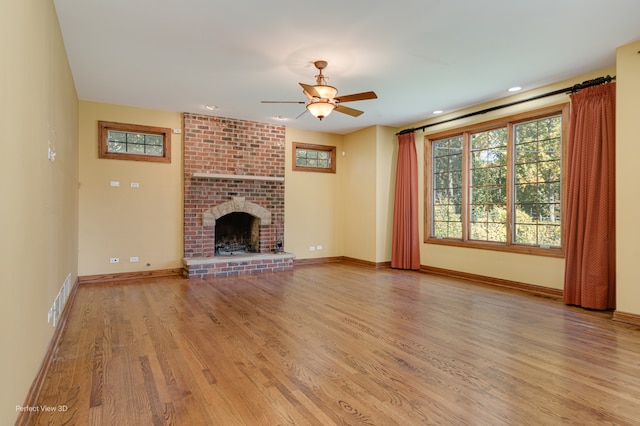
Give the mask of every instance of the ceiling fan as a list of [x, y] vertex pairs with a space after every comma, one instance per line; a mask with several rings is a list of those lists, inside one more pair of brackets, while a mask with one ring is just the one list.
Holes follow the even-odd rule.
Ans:
[[262, 103], [289, 103], [306, 104], [306, 109], [315, 117], [321, 120], [330, 114], [334, 110], [348, 115], [356, 117], [364, 113], [362, 111], [341, 105], [346, 102], [376, 99], [377, 95], [372, 91], [342, 96], [336, 96], [338, 91], [335, 87], [327, 85], [322, 71], [328, 66], [327, 61], [322, 60], [314, 61], [314, 66], [320, 71], [316, 78], [316, 85], [311, 85], [299, 83], [308, 100], [306, 101], [262, 101]]

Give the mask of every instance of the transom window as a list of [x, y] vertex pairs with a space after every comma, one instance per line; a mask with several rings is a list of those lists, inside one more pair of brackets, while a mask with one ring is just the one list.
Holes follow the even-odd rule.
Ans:
[[170, 129], [157, 127], [99, 121], [99, 158], [119, 159], [145, 161], [166, 162], [170, 162]]
[[563, 105], [451, 131], [429, 136], [426, 140], [426, 185], [428, 193], [425, 218], [425, 242], [458, 245], [562, 257], [562, 180], [563, 146], [568, 106]]
[[293, 142], [293, 165], [292, 169], [295, 171], [308, 171], [332, 173], [336, 173], [336, 146], [331, 146], [308, 144]]

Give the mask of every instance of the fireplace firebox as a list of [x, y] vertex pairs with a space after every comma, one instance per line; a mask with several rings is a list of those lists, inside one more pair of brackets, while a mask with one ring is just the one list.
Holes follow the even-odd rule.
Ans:
[[251, 253], [255, 253], [259, 251], [259, 221], [256, 217], [244, 212], [233, 212], [217, 219], [215, 225], [215, 256], [235, 255]]

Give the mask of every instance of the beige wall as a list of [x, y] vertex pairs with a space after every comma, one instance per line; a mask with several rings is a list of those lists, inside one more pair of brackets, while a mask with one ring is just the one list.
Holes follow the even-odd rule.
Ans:
[[640, 209], [640, 198], [638, 194], [637, 184], [640, 180], [640, 169], [637, 164], [640, 153], [640, 141], [637, 124], [640, 118], [640, 48], [640, 40], [617, 49], [617, 87], [616, 168], [617, 204], [616, 208], [617, 244], [617, 311], [640, 315], [640, 286], [638, 278], [637, 262], [640, 257], [640, 226], [638, 226], [638, 213]]
[[[79, 126], [80, 189], [79, 196], [79, 251], [78, 272], [80, 276], [180, 268], [183, 255], [182, 218], [182, 134], [171, 134], [171, 164], [139, 161], [98, 159], [98, 120], [182, 129], [181, 113], [144, 109], [81, 101], [80, 105]], [[119, 257], [119, 264], [109, 264], [109, 258]], [[111, 180], [119, 182], [120, 187], [110, 187]], [[138, 257], [140, 262], [130, 263], [130, 257]], [[131, 182], [139, 183], [139, 188], [131, 188]]]
[[[379, 126], [373, 126], [344, 136], [287, 128], [286, 139], [287, 166], [285, 176], [285, 250], [295, 254], [297, 259], [303, 259], [348, 256], [355, 259], [376, 262], [389, 261], [391, 254], [391, 226], [393, 210], [393, 185], [395, 180], [394, 169], [397, 148], [395, 143], [395, 129]], [[337, 172], [333, 174], [292, 171], [292, 142], [303, 142], [337, 147]], [[310, 246], [317, 247], [313, 252], [309, 250]], [[317, 250], [318, 245], [322, 246], [322, 250]]]
[[394, 203], [395, 185], [395, 174], [397, 159], [397, 152], [398, 148], [397, 143], [396, 129], [377, 125], [376, 130], [377, 134], [376, 141], [376, 263], [389, 262], [391, 258], [392, 240], [392, 232]]
[[[47, 314], [68, 274], [75, 283], [77, 275], [77, 215], [78, 159], [77, 154], [78, 102], [53, 4], [50, 0], [5, 0], [0, 3], [0, 49], [2, 56], [0, 70], [0, 113], [2, 128], [0, 166], [0, 263], [2, 296], [0, 300], [0, 379], [0, 417], [2, 424], [12, 424], [17, 415], [16, 406], [22, 405], [39, 368], [55, 329], [47, 321]], [[56, 152], [55, 162], [48, 161], [48, 148]]]
[[345, 135], [344, 152], [345, 169], [342, 184], [344, 188], [342, 206], [345, 220], [344, 235], [344, 256], [370, 262], [376, 262], [376, 242], [377, 238], [376, 219], [377, 200], [376, 185], [377, 179], [376, 170], [376, 159], [377, 137], [376, 126]]
[[[429, 266], [536, 285], [557, 289], [563, 289], [564, 259], [508, 253], [477, 249], [453, 247], [423, 243], [421, 247], [421, 264]], [[521, 112], [558, 104], [570, 101], [567, 95], [556, 95], [478, 116], [428, 128], [425, 132], [417, 132], [416, 136], [419, 164], [419, 205], [424, 207], [424, 140], [426, 135], [469, 124], [481, 122], [515, 114]], [[467, 110], [463, 110], [413, 125], [407, 127], [416, 127], [426, 124], [443, 120], [470, 112], [560, 89], [590, 79], [607, 74], [615, 75], [615, 67], [597, 71], [554, 84], [489, 103], [474, 106]], [[420, 212], [420, 230], [421, 240], [424, 240], [424, 208]]]
[[[344, 159], [341, 154], [343, 150], [343, 136], [334, 134], [306, 131], [287, 127], [285, 138], [286, 142], [285, 189], [285, 230], [284, 247], [285, 251], [295, 254], [297, 259], [307, 259], [342, 256], [344, 248], [343, 239], [344, 219], [342, 213], [342, 197], [343, 187], [341, 183], [345, 170]], [[299, 142], [337, 147], [336, 174], [298, 171], [292, 171], [292, 142]], [[310, 247], [316, 248], [311, 252]], [[321, 250], [316, 249], [321, 246]]]

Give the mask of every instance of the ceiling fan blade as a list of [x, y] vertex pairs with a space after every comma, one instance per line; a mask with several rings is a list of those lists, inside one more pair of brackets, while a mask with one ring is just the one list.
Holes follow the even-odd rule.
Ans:
[[341, 105], [337, 105], [334, 110], [351, 116], [356, 117], [360, 116], [364, 112], [359, 110], [351, 108]]
[[321, 97], [317, 92], [313, 86], [302, 83], [299, 83], [300, 85], [303, 89], [303, 91], [308, 98], [311, 99], [311, 97], [316, 97], [320, 98]]
[[307, 102], [301, 101], [261, 101], [261, 103], [287, 103], [300, 104], [304, 104]]
[[335, 100], [341, 103], [348, 102], [364, 100], [374, 99], [378, 98], [374, 91], [369, 91], [355, 94], [340, 96], [335, 98]]

